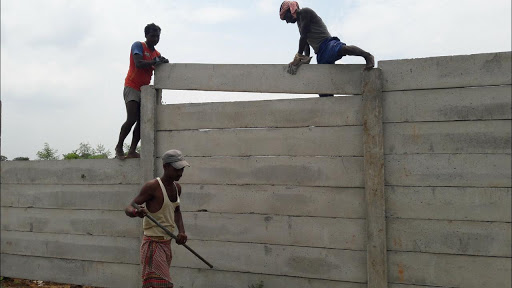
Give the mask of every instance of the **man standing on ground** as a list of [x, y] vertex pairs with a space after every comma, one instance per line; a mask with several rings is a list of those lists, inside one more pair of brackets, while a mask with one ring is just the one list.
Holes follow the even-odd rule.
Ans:
[[[144, 184], [139, 193], [131, 202], [142, 206], [138, 211], [130, 205], [125, 208], [125, 214], [130, 217], [140, 217], [142, 218], [146, 215], [150, 215], [166, 228], [172, 232], [178, 227], [177, 244], [185, 244], [187, 239], [180, 209], [181, 185], [175, 182], [182, 177], [185, 167], [190, 166], [184, 159], [179, 150], [168, 150], [162, 157], [163, 166], [164, 172], [162, 177], [154, 179]], [[144, 218], [143, 223], [144, 236], [140, 250], [142, 269], [143, 288], [156, 287], [174, 287], [169, 272], [172, 258], [171, 243], [170, 236], [148, 218]], [[141, 205], [145, 202], [145, 207]]]
[[[140, 139], [140, 113], [141, 87], [150, 83], [155, 66], [161, 63], [168, 63], [169, 61], [158, 52], [155, 48], [159, 41], [161, 30], [159, 26], [152, 23], [146, 26], [144, 30], [146, 42], [134, 42], [131, 48], [129, 70], [125, 79], [124, 89], [123, 94], [126, 106], [127, 118], [121, 128], [118, 142], [115, 149], [116, 157], [120, 159], [129, 158], [140, 158], [140, 154], [136, 152], [136, 148]], [[123, 144], [131, 129], [135, 123], [132, 140], [128, 153], [125, 158], [123, 148]]]
[[[315, 54], [317, 54], [317, 64], [333, 64], [338, 60], [347, 55], [354, 56], [360, 56], [364, 58], [366, 62], [366, 69], [370, 69], [374, 67], [374, 57], [369, 53], [356, 46], [349, 46], [342, 42], [336, 37], [332, 37], [322, 19], [317, 15], [315, 11], [309, 8], [304, 8], [300, 9], [297, 1], [283, 1], [279, 9], [280, 19], [289, 23], [297, 23], [300, 35], [298, 52], [293, 60], [290, 64], [290, 68], [294, 68], [288, 70], [290, 74], [295, 74], [298, 67], [301, 63], [309, 63], [310, 47], [313, 47]], [[330, 94], [324, 94], [319, 97], [330, 96], [334, 96]]]

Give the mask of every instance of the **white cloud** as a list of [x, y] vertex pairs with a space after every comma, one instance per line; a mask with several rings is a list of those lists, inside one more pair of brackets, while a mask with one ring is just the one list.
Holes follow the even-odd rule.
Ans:
[[[33, 159], [46, 141], [63, 154], [77, 148], [80, 142], [101, 143], [112, 151], [126, 113], [122, 98], [122, 88], [128, 67], [129, 48], [134, 41], [144, 40], [143, 30], [146, 24], [154, 22], [162, 28], [162, 37], [157, 49], [173, 62], [186, 63], [283, 64], [291, 61], [297, 49], [299, 37], [297, 26], [285, 23], [278, 18], [277, 10], [282, 0], [262, 0], [254, 2], [212, 0], [200, 5], [182, 0], [44, 0], [1, 0], [1, 39], [2, 153], [11, 159], [17, 156], [28, 156]], [[491, 0], [484, 3], [476, 0], [414, 0], [347, 0], [341, 1], [319, 0], [298, 1], [301, 7], [311, 7], [323, 18], [332, 33], [349, 44], [355, 44], [375, 54], [378, 60], [511, 50], [510, 0]], [[293, 97], [297, 95], [201, 92], [173, 93], [165, 91], [169, 102], [231, 101]], [[340, 63], [364, 63], [359, 57], [346, 57]]]
[[356, 45], [373, 53], [379, 59], [415, 58], [421, 57], [506, 51], [511, 49], [511, 24], [510, 0], [497, 0], [484, 2], [473, 0], [462, 0], [444, 1], [440, 0], [422, 1], [392, 0], [394, 1], [360, 1], [359, 5], [348, 15], [334, 22], [329, 26], [332, 31], [348, 44]]

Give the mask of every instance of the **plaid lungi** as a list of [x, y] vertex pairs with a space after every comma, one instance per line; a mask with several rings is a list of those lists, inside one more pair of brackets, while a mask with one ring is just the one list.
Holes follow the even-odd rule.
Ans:
[[159, 240], [153, 239], [147, 236], [144, 236], [140, 251], [142, 270], [142, 274], [143, 288], [158, 287], [166, 287], [170, 288], [174, 287], [171, 279], [169, 270], [171, 265], [172, 256], [171, 245], [171, 240]]

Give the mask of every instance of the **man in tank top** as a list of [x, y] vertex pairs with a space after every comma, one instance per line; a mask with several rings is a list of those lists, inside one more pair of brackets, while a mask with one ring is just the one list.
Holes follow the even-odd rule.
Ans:
[[[364, 58], [366, 62], [366, 69], [370, 69], [374, 67], [374, 57], [369, 53], [356, 46], [344, 44], [338, 37], [332, 37], [322, 19], [318, 16], [314, 10], [306, 7], [301, 9], [296, 1], [283, 1], [279, 9], [280, 19], [289, 23], [297, 23], [300, 35], [299, 46], [298, 51], [293, 60], [289, 65], [297, 68], [287, 70], [291, 74], [295, 74], [300, 62], [305, 63], [309, 63], [310, 45], [317, 56], [317, 64], [335, 64], [336, 61], [347, 55], [354, 56], [360, 56]], [[332, 94], [321, 94], [320, 97], [333, 96]]]
[[147, 218], [143, 216], [150, 215], [161, 224], [172, 232], [177, 228], [178, 232], [176, 240], [177, 244], [185, 244], [187, 239], [180, 209], [181, 185], [175, 182], [182, 177], [185, 167], [190, 166], [184, 159], [180, 150], [169, 150], [163, 154], [162, 158], [163, 168], [163, 176], [152, 180], [144, 184], [139, 193], [132, 202], [141, 206], [141, 209], [137, 210], [130, 205], [126, 207], [125, 214], [130, 217], [138, 217], [143, 218], [143, 224], [144, 236], [140, 251], [142, 268], [142, 274], [143, 288], [156, 287], [173, 287], [172, 281], [169, 271], [171, 264], [172, 256], [171, 245], [171, 239], [163, 230]]

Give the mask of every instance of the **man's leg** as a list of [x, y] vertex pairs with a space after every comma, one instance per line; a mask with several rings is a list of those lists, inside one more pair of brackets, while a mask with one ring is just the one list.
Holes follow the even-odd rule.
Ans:
[[136, 152], [137, 145], [140, 140], [140, 103], [136, 101], [137, 105], [137, 117], [136, 124], [133, 130], [133, 135], [132, 140], [129, 151], [128, 152], [126, 158], [140, 158], [140, 154]]
[[365, 69], [370, 69], [374, 67], [374, 56], [369, 53], [356, 46], [350, 45], [344, 45], [338, 52], [338, 56], [347, 56], [345, 55], [354, 56], [360, 56], [364, 58], [366, 62], [366, 66]]
[[[115, 149], [116, 157], [120, 158], [124, 158], [123, 145], [124, 141], [130, 132], [132, 127], [137, 121], [139, 117], [140, 104], [136, 101], [128, 101], [126, 104], [127, 119], [123, 124], [120, 131], [119, 138], [118, 142]], [[138, 136], [140, 137], [140, 130]]]

